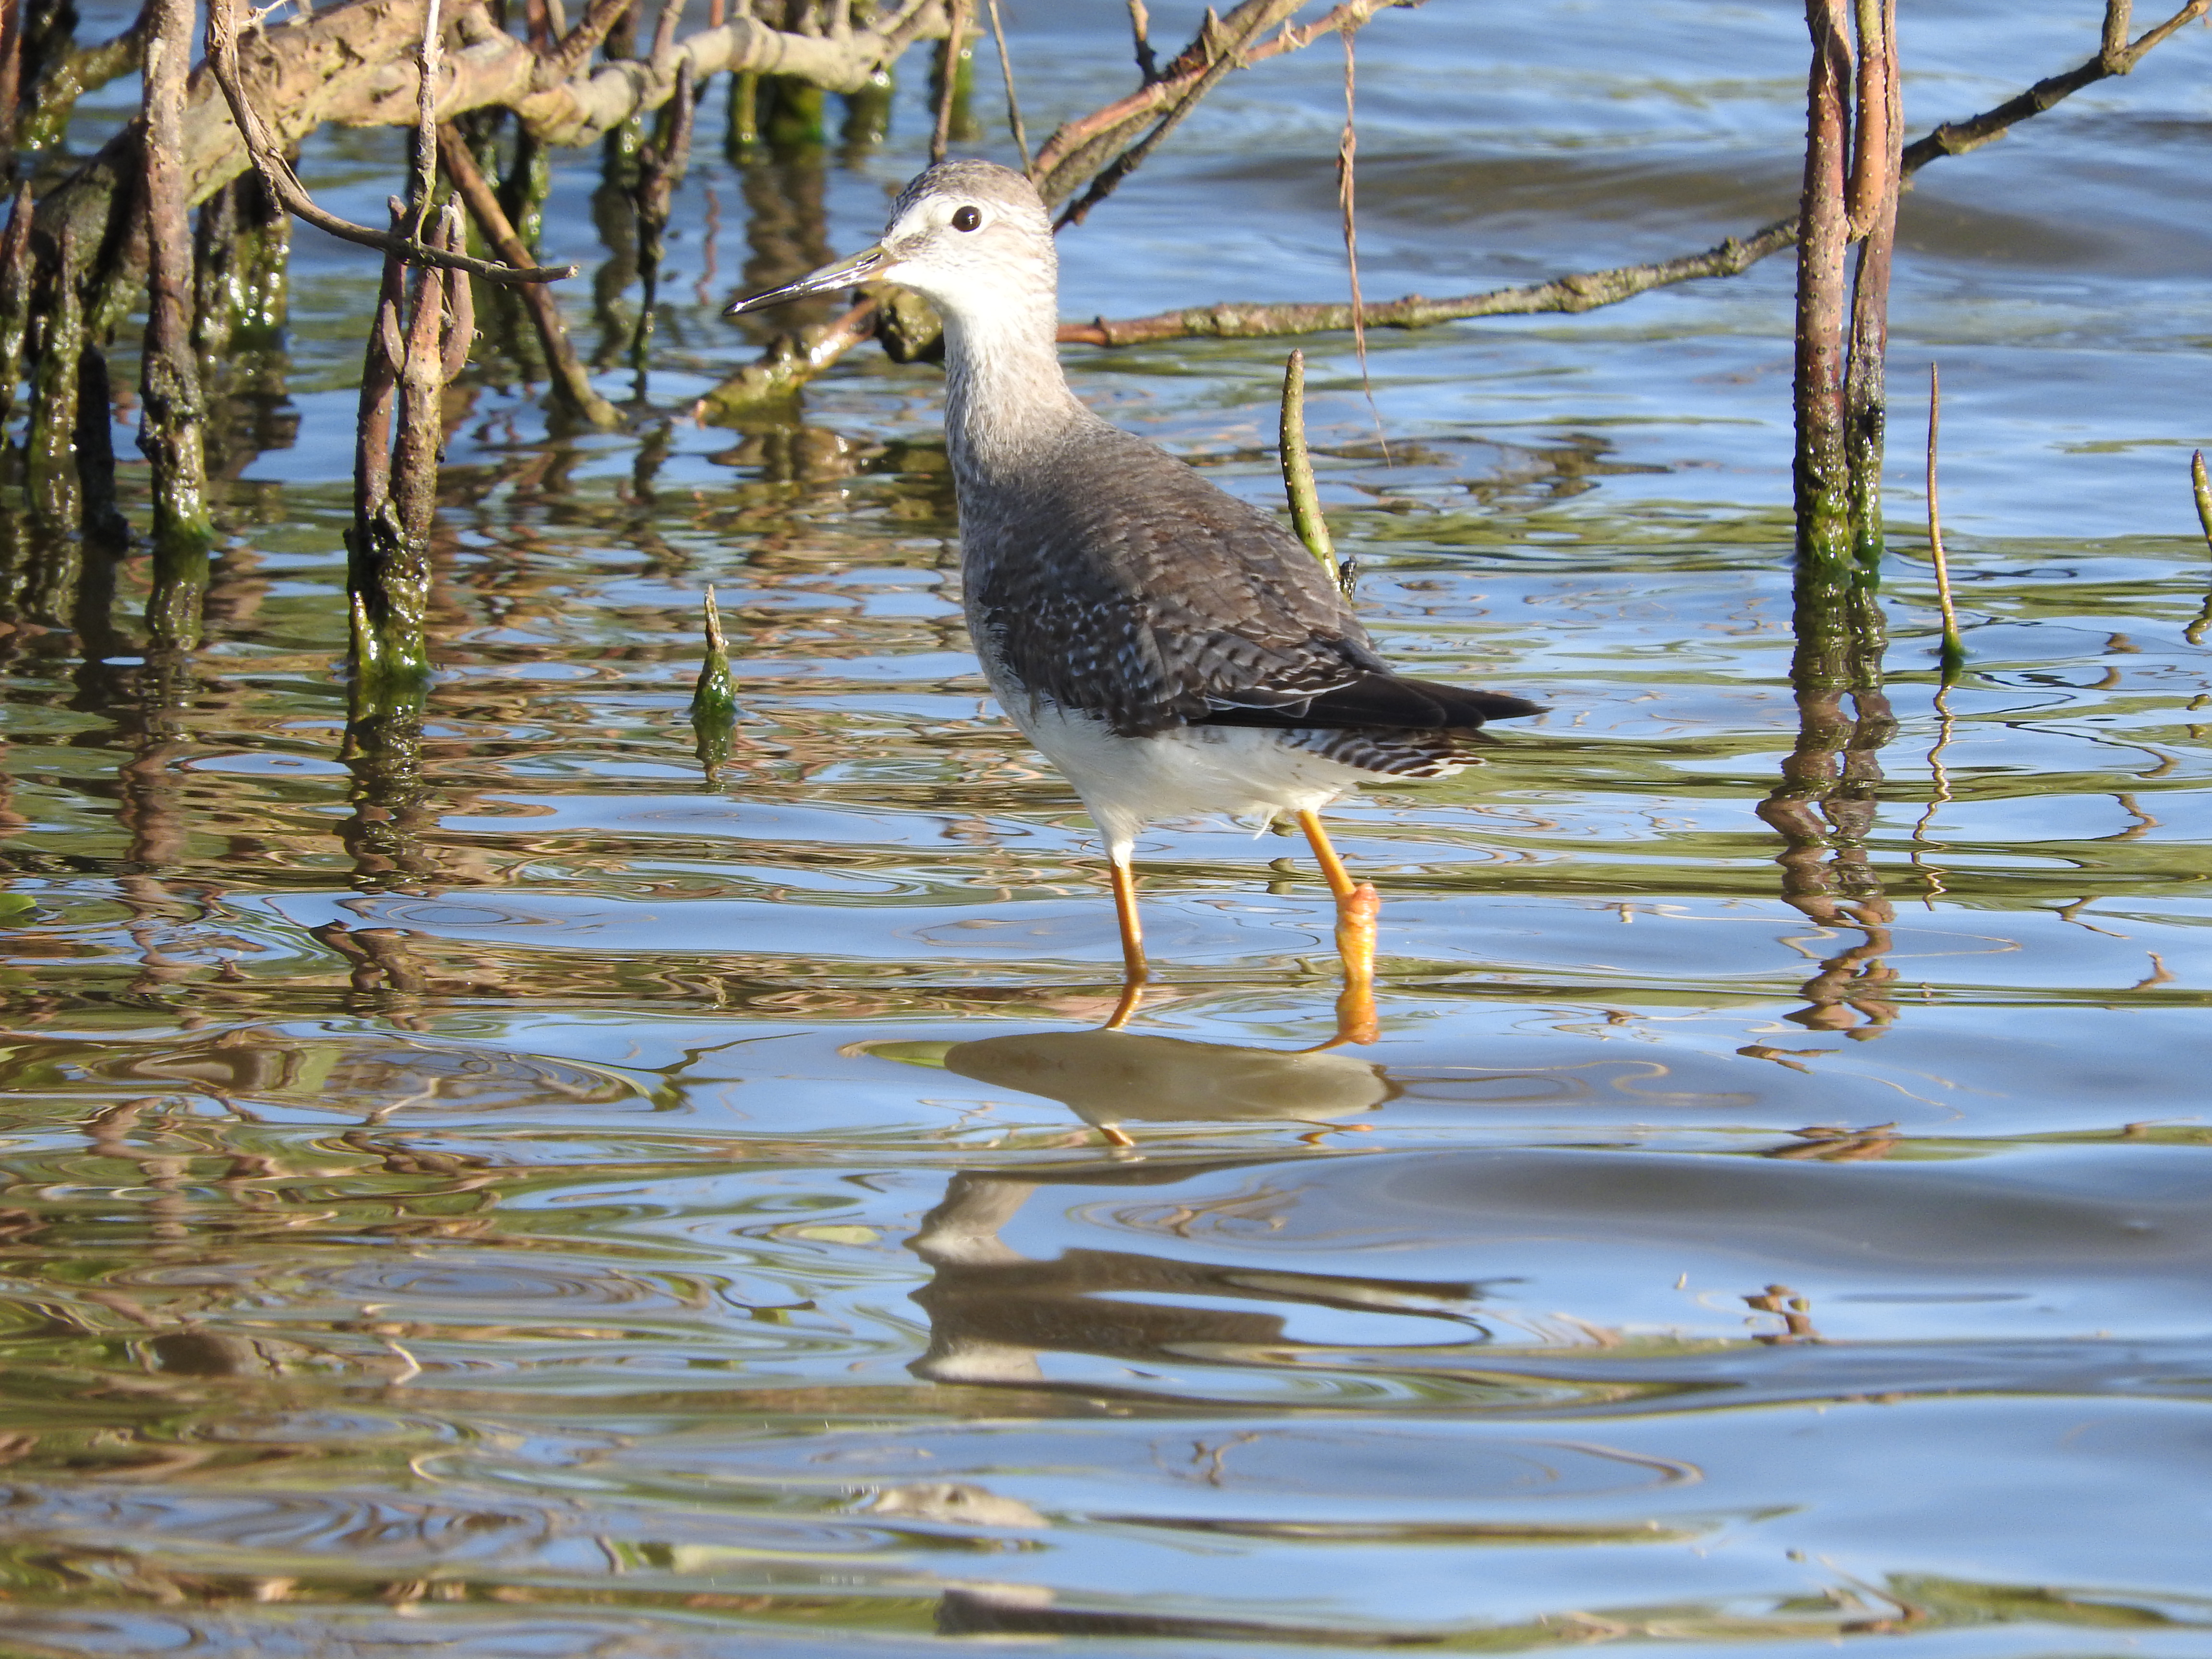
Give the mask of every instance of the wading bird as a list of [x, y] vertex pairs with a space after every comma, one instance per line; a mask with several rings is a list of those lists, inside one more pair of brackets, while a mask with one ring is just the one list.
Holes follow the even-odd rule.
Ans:
[[1544, 712], [1518, 697], [1399, 676], [1378, 655], [1338, 586], [1298, 539], [1268, 514], [1228, 495], [1160, 448], [1105, 422], [1073, 396], [1057, 357], [1057, 253], [1044, 204], [1022, 174], [988, 162], [955, 160], [927, 169], [896, 199], [883, 240], [854, 257], [732, 306], [732, 314], [877, 280], [902, 285], [927, 297], [943, 316], [948, 385], [945, 421], [959, 508], [966, 619], [991, 687], [1018, 727], [1072, 782], [1104, 839], [1127, 977], [1117, 1024], [1132, 1012], [1146, 974], [1131, 863], [1134, 837], [1152, 822], [1202, 814], [1294, 817], [1307, 836], [1339, 906], [1338, 940], [1347, 973], [1342, 1030], [1370, 1034], [1375, 890], [1352, 880], [1328, 841], [1317, 813], [1369, 778], [1446, 776], [1468, 763], [1462, 745], [1484, 722]]

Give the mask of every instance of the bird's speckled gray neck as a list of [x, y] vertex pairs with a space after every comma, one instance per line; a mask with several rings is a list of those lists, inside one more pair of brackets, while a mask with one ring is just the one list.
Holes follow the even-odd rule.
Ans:
[[1097, 421], [1069, 389], [1057, 355], [1054, 296], [1048, 291], [1012, 306], [945, 313], [947, 388], [946, 434], [957, 482], [962, 486], [963, 516], [980, 490], [1019, 474], [1027, 464], [1051, 452], [1072, 424]]

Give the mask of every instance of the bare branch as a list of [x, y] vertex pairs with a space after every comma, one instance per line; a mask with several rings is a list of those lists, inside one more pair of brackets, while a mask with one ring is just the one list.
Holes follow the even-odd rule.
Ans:
[[[1346, 0], [1310, 25], [1300, 29], [1285, 21], [1298, 8], [1275, 0], [1246, 0], [1225, 18], [1209, 23], [1192, 46], [1156, 76], [1149, 76], [1135, 93], [1061, 126], [1047, 140], [1030, 173], [1048, 205], [1062, 201], [1089, 179], [1142, 128], [1164, 112], [1188, 106], [1194, 83], [1211, 76], [1207, 87], [1218, 81], [1216, 46], [1227, 39], [1254, 40], [1274, 21], [1285, 24], [1273, 38], [1242, 47], [1229, 67], [1247, 67], [1285, 52], [1299, 50], [1324, 35], [1347, 27], [1357, 28], [1378, 12], [1392, 6], [1419, 4], [1422, 0]], [[1245, 27], [1255, 12], [1266, 19], [1253, 28]]]
[[[346, 222], [322, 212], [296, 185], [283, 191], [282, 152], [326, 124], [413, 125], [418, 118], [419, 79], [410, 65], [420, 42], [426, 0], [349, 0], [241, 40], [229, 8], [215, 5], [218, 30], [228, 22], [230, 50], [222, 65], [234, 87], [251, 78], [258, 155], [247, 150], [222, 74], [194, 74], [187, 95], [182, 162], [190, 203], [199, 203], [250, 167], [268, 176], [273, 200], [328, 231]], [[453, 27], [436, 101], [441, 120], [488, 106], [512, 108], [538, 140], [549, 144], [586, 143], [633, 114], [657, 108], [672, 94], [678, 58], [689, 59], [696, 84], [724, 70], [788, 75], [836, 91], [854, 91], [914, 40], [944, 31], [939, 0], [905, 0], [872, 27], [833, 40], [779, 32], [744, 15], [688, 37], [659, 62], [614, 62], [548, 88], [540, 82], [541, 54], [493, 23], [481, 0], [445, 0]], [[104, 285], [129, 280], [128, 260], [117, 265], [112, 250], [129, 244], [142, 143], [136, 127], [125, 127], [38, 203], [37, 240], [49, 258], [59, 246], [64, 221], [76, 226], [72, 271], [81, 283], [108, 249], [99, 275]], [[440, 262], [502, 281], [496, 270], [449, 254]]]
[[[461, 253], [432, 247], [417, 236], [374, 231], [327, 212], [311, 199], [243, 89], [238, 70], [234, 0], [211, 0], [208, 25], [209, 65], [227, 100], [250, 160], [272, 197], [293, 215], [342, 240], [395, 254], [410, 264], [447, 266], [504, 283], [538, 283], [559, 280], [574, 274], [574, 266], [517, 268], [477, 260]], [[426, 9], [434, 12], [435, 0]]]
[[1018, 98], [1016, 82], [1000, 10], [999, 0], [988, 0], [992, 30], [1001, 68], [1006, 98], [1009, 125], [1025, 173], [1030, 163], [1030, 148]]
[[591, 0], [577, 26], [542, 60], [538, 85], [550, 87], [574, 77], [584, 67], [635, 0]]
[[[1269, 26], [1293, 14], [1303, 0], [1246, 0], [1218, 25], [1210, 9], [1199, 38], [1177, 62], [1178, 67], [1198, 53], [1203, 56], [1202, 68], [1182, 79], [1152, 130], [1097, 170], [1083, 198], [1061, 215], [1054, 229], [1083, 222], [1090, 210], [1108, 196], [1153, 152], [1228, 72], [1247, 62], [1243, 48]], [[1072, 162], [1057, 167], [1038, 181], [1039, 192], [1049, 207], [1075, 187], [1079, 166], [1105, 153], [1148, 116], [1117, 125], [1078, 152]], [[1036, 168], [1045, 167], [1042, 155]]]
[[[621, 414], [592, 386], [562, 325], [551, 293], [541, 284], [521, 288], [518, 294], [532, 322], [553, 379], [556, 395], [573, 412], [599, 430], [611, 430], [621, 425]], [[439, 130], [439, 157], [462, 201], [501, 259], [514, 264], [528, 258], [527, 251], [500, 204], [496, 191], [477, 165], [466, 142], [450, 125]]]

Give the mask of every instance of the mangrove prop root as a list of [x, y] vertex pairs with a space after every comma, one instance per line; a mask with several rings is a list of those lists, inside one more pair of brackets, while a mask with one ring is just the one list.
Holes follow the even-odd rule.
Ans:
[[1794, 397], [1796, 422], [1795, 500], [1800, 556], [1827, 564], [1849, 556], [1848, 464], [1845, 453], [1844, 406], [1844, 272], [1849, 228], [1845, 205], [1850, 53], [1834, 0], [1808, 0], [1807, 16], [1814, 47], [1808, 98], [1808, 132], [1797, 269]]
[[[638, 177], [634, 193], [639, 240], [638, 261], [642, 292], [631, 349], [632, 362], [640, 376], [644, 375], [657, 312], [659, 276], [665, 250], [665, 233], [675, 190], [688, 167], [696, 106], [687, 64], [679, 66], [678, 94], [665, 106], [657, 135], [641, 149]], [[664, 16], [672, 15], [672, 7], [664, 10]], [[639, 395], [645, 390], [641, 380]]]
[[1340, 588], [1349, 588], [1322, 512], [1312, 465], [1304, 433], [1304, 362], [1303, 352], [1293, 349], [1286, 361], [1279, 428], [1280, 459], [1293, 526], [1302, 541]]
[[87, 342], [84, 313], [77, 288], [64, 275], [75, 250], [74, 226], [65, 225], [58, 264], [48, 274], [46, 302], [42, 306], [27, 442], [27, 494], [33, 517], [48, 534], [74, 535], [81, 521], [82, 493], [77, 468], [76, 440], [80, 391], [78, 362]]
[[[386, 623], [393, 606], [393, 582], [386, 580], [386, 570], [401, 568], [404, 557], [404, 537], [391, 502], [391, 434], [405, 343], [402, 326], [405, 268], [397, 253], [386, 251], [379, 298], [366, 348], [357, 411], [355, 477], [355, 519], [349, 532], [348, 589], [352, 612], [354, 668], [357, 682], [386, 678], [385, 651]], [[394, 227], [405, 223], [404, 205], [392, 204]], [[408, 664], [399, 663], [392, 678], [404, 679]]]
[[27, 180], [16, 191], [4, 232], [0, 232], [0, 425], [11, 415], [24, 362], [24, 349], [31, 317], [33, 273], [30, 242], [33, 210], [32, 187]]
[[191, 0], [149, 0], [143, 106], [148, 140], [144, 147], [149, 249], [148, 316], [142, 358], [140, 448], [149, 461], [153, 498], [154, 593], [147, 616], [149, 628], [162, 640], [188, 650], [198, 643], [212, 532], [206, 505], [205, 410], [192, 336], [195, 307], [194, 246], [177, 158], [194, 9]]
[[[1855, 557], [1870, 577], [1878, 570], [1884, 547], [1881, 483], [1885, 436], [1887, 308], [1901, 175], [1899, 73], [1895, 33], [1895, 0], [1856, 0], [1860, 52], [1856, 130], [1851, 191], [1853, 229], [1863, 236], [1853, 287], [1849, 358], [1844, 386], [1845, 458], [1849, 471], [1849, 505]], [[1872, 197], [1863, 218], [1858, 204], [1865, 192]]]

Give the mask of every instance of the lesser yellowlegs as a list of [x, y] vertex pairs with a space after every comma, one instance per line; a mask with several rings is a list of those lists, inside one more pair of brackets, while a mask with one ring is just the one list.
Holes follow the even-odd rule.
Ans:
[[929, 167], [898, 197], [882, 241], [849, 258], [732, 307], [733, 313], [875, 280], [902, 284], [928, 298], [944, 319], [948, 386], [945, 422], [959, 505], [966, 620], [991, 686], [1018, 727], [1071, 781], [1104, 837], [1127, 971], [1124, 1015], [1146, 974], [1130, 860], [1136, 836], [1152, 822], [1203, 814], [1295, 817], [1338, 901], [1348, 1003], [1364, 1009], [1371, 963], [1375, 893], [1350, 878], [1317, 814], [1368, 778], [1444, 776], [1465, 765], [1464, 740], [1486, 721], [1544, 712], [1522, 698], [1399, 676], [1379, 656], [1339, 589], [1293, 534], [1267, 513], [1232, 497], [1154, 445], [1109, 424], [1073, 396], [1057, 357], [1057, 261], [1049, 217], [1024, 176], [986, 161], [953, 161]]

